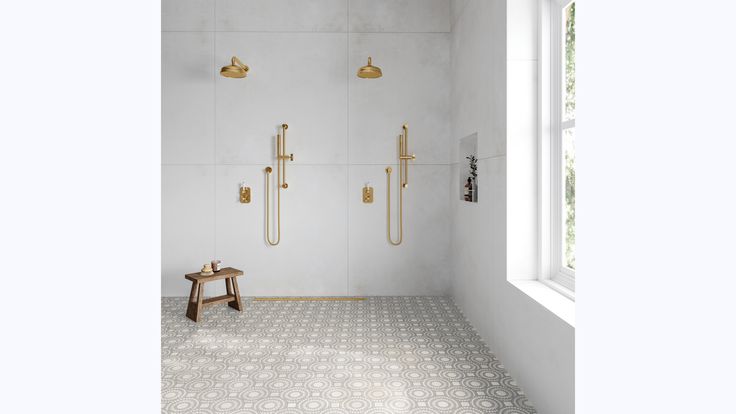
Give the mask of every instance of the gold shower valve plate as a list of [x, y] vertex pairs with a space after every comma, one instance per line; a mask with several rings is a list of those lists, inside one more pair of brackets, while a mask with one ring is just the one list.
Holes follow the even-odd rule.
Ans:
[[240, 190], [240, 203], [250, 203], [251, 201], [251, 188], [249, 187], [241, 187]]
[[364, 186], [363, 191], [362, 190], [363, 202], [366, 203], [373, 203], [374, 198], [373, 197], [373, 187]]

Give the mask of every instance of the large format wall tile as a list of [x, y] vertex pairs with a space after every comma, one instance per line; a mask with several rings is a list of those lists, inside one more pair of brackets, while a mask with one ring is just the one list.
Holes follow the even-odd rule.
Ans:
[[[459, 168], [466, 168], [464, 164], [455, 164], [452, 169], [454, 178], [451, 183], [452, 205], [454, 219], [452, 241], [453, 274], [452, 287], [453, 295], [468, 317], [473, 320], [491, 318], [493, 305], [490, 297], [493, 288], [492, 269], [498, 269], [504, 262], [497, 251], [503, 247], [505, 233], [493, 226], [497, 224], [496, 218], [504, 207], [505, 198], [503, 192], [505, 157], [482, 159], [478, 161], [478, 203], [467, 202], [459, 200]], [[478, 329], [482, 337], [491, 344], [493, 339], [491, 324], [479, 324]]]
[[214, 160], [214, 123], [215, 119], [214, 106], [214, 34], [203, 32], [197, 33], [171, 32], [162, 34], [162, 164], [212, 164]]
[[217, 105], [217, 162], [221, 164], [270, 164], [275, 157], [275, 135], [280, 124], [287, 122], [290, 127], [287, 133], [287, 151], [295, 154], [295, 164], [343, 164], [347, 162], [347, 111], [346, 34], [310, 33], [217, 33], [216, 61], [226, 65], [232, 55], [236, 55], [251, 68], [248, 77], [243, 79], [234, 79], [218, 76], [216, 83]]
[[[282, 218], [281, 241], [278, 246], [268, 246], [265, 237], [265, 182], [264, 165], [252, 166], [217, 166], [217, 254], [226, 265], [243, 269], [245, 274], [240, 283], [241, 294], [247, 296], [346, 295], [347, 257], [347, 202], [346, 198], [347, 166], [307, 166], [291, 165], [287, 166], [288, 189], [282, 191], [281, 214]], [[240, 181], [245, 181], [252, 190], [252, 203], [242, 205], [238, 200]], [[275, 191], [270, 205], [275, 212]], [[275, 170], [272, 179], [276, 181]]]
[[[385, 166], [377, 165], [350, 166], [349, 207], [350, 234], [349, 251], [350, 266], [349, 283], [351, 295], [447, 295], [450, 291], [449, 236], [450, 228], [448, 194], [450, 165], [417, 165], [409, 167], [409, 185], [404, 194], [404, 226], [403, 243], [398, 246], [391, 246], [387, 240], [386, 183]], [[398, 167], [393, 165], [391, 188], [393, 238], [397, 240], [398, 196]], [[361, 190], [367, 181], [374, 187], [374, 204], [362, 203]]]
[[345, 32], [347, 28], [347, 0], [217, 0], [217, 30], [224, 31], [260, 31], [277, 32], [294, 31]]
[[350, 163], [382, 163], [395, 162], [397, 156], [396, 139], [404, 122], [409, 124], [409, 150], [417, 155], [416, 164], [446, 164], [450, 161], [448, 153], [450, 83], [448, 82], [450, 65], [449, 50], [449, 34], [350, 34], [350, 68], [354, 71], [365, 64], [369, 55], [373, 57], [373, 63], [382, 68], [383, 77], [376, 79], [360, 79], [352, 72], [350, 78]]
[[214, 257], [215, 213], [214, 197], [215, 193], [215, 166], [162, 166], [162, 173], [162, 296], [188, 296], [192, 284], [184, 280], [184, 274], [198, 271], [204, 263], [208, 263]]
[[162, 0], [162, 31], [212, 31], [215, 27], [214, 23], [215, 19], [215, 0]]
[[505, 142], [505, 59], [500, 58], [505, 54], [505, 37], [498, 33], [503, 31], [493, 25], [487, 24], [494, 16], [503, 12], [500, 2], [481, 0], [471, 0], [464, 8], [454, 29], [452, 37], [452, 60], [451, 81], [453, 86], [451, 102], [452, 136], [454, 141], [452, 149], [453, 161], [458, 140], [473, 133], [478, 133], [478, 157], [483, 158], [504, 155], [506, 151]]
[[349, 10], [350, 18], [350, 32], [450, 32], [450, 0], [350, 0]]
[[451, 31], [455, 32], [457, 23], [463, 13], [464, 9], [471, 0], [451, 0], [450, 3], [451, 28]]

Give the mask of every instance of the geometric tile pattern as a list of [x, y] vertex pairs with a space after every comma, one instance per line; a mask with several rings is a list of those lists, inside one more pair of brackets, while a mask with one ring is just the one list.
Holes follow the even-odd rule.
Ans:
[[531, 414], [536, 412], [520, 389], [465, 319], [450, 297], [370, 297], [363, 301], [253, 301], [246, 298], [242, 314], [224, 305], [205, 308], [198, 324], [185, 317], [187, 298], [162, 298], [161, 345], [161, 413], [219, 413], [352, 414], [407, 413], [418, 414], [441, 413], [468, 413]]

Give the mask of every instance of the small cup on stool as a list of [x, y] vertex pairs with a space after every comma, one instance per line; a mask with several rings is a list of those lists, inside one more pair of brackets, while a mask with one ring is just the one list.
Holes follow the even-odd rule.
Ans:
[[211, 260], [211, 265], [212, 271], [217, 272], [218, 272], [222, 269], [222, 265], [220, 260], [213, 260], [212, 262]]

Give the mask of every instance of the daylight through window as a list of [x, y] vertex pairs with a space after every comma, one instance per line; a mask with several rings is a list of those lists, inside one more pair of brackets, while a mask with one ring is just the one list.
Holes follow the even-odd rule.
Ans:
[[575, 270], [575, 102], [575, 3], [573, 2], [564, 9], [564, 95], [563, 118], [561, 124], [561, 130], [564, 174], [563, 175], [564, 182], [562, 187], [564, 191], [563, 210], [564, 239], [562, 265], [571, 270]]

